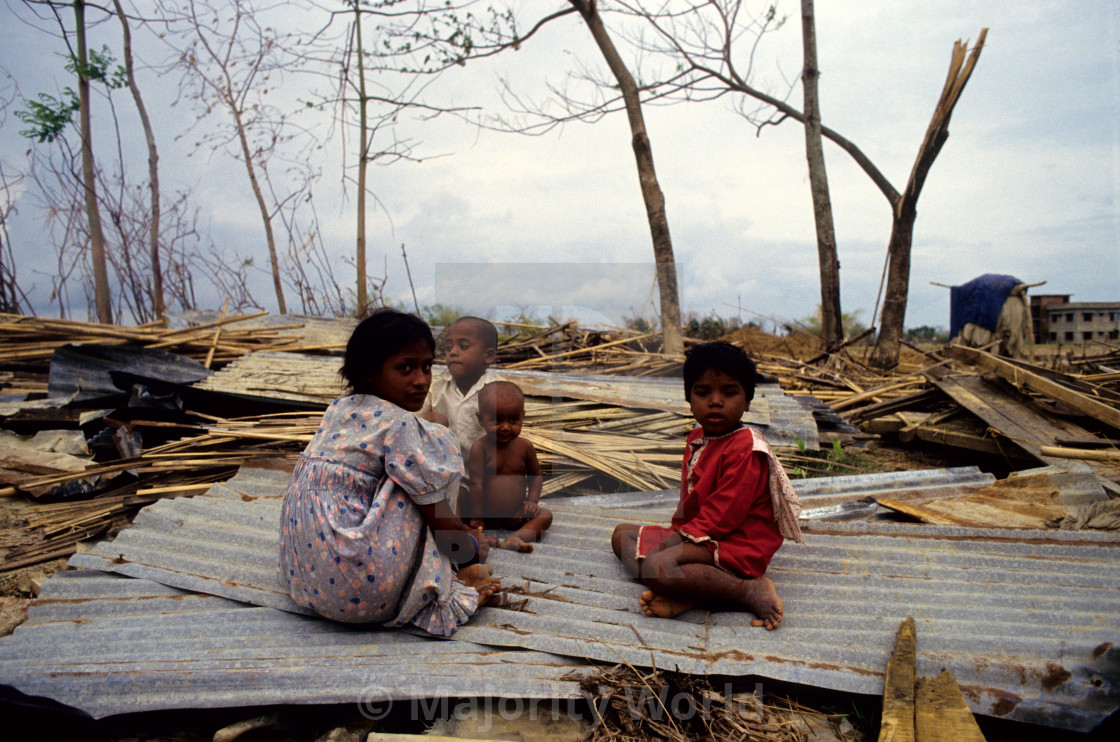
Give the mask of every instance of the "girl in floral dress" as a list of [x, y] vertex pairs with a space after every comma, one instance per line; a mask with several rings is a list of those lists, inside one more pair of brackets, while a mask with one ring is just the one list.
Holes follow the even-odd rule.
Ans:
[[281, 581], [295, 602], [335, 621], [399, 627], [412, 624], [434, 635], [449, 636], [481, 606], [500, 600], [500, 585], [484, 564], [490, 546], [481, 531], [471, 529], [450, 511], [446, 497], [457, 490], [464, 469], [456, 438], [444, 427], [416, 418], [430, 387], [434, 340], [427, 324], [412, 315], [384, 308], [361, 322], [349, 338], [341, 374], [352, 392], [333, 401], [296, 466], [282, 507], [279, 567]]

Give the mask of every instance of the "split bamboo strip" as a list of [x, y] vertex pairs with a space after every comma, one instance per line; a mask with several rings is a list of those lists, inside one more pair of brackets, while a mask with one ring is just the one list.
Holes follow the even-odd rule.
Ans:
[[1120, 463], [1120, 450], [1101, 450], [1056, 446], [1043, 446], [1039, 447], [1040, 455], [1061, 458], [1085, 460], [1093, 460]]
[[173, 485], [161, 487], [145, 488], [138, 489], [135, 494], [139, 496], [147, 495], [160, 494], [171, 492], [179, 492], [207, 490], [221, 482], [206, 482], [192, 485]]
[[657, 333], [649, 333], [635, 337], [626, 338], [595, 346], [568, 351], [536, 359], [531, 359], [508, 365], [505, 368], [513, 369], [525, 367], [532, 365], [539, 365], [544, 362], [577, 354], [590, 352], [593, 350], [599, 350], [606, 347], [651, 337]]
[[638, 489], [652, 489], [652, 482], [630, 470], [607, 459], [596, 455], [581, 447], [571, 445], [565, 442], [539, 436], [532, 432], [523, 431], [522, 436], [537, 447], [563, 455], [592, 467]]
[[262, 440], [284, 441], [295, 442], [306, 444], [313, 438], [313, 433], [302, 435], [288, 435], [272, 433], [245, 431], [219, 431], [232, 438], [248, 438]]
[[873, 388], [861, 393], [852, 395], [829, 406], [835, 411], [842, 410], [868, 400], [881, 401], [881, 396], [887, 392], [897, 392], [912, 387], [925, 385], [924, 379], [905, 378], [900, 381], [893, 382], [880, 387]]

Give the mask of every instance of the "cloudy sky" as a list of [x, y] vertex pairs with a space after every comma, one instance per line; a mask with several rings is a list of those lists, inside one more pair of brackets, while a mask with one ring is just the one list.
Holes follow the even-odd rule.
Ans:
[[[930, 283], [959, 284], [984, 273], [1009, 273], [1026, 282], [1047, 282], [1031, 292], [1071, 294], [1074, 301], [1120, 300], [1120, 136], [1120, 11], [1113, 1], [1012, 0], [870, 3], [846, 1], [816, 3], [823, 122], [857, 144], [899, 190], [903, 189], [948, 69], [953, 41], [974, 39], [988, 26], [987, 44], [951, 120], [950, 135], [921, 193], [915, 230], [907, 326], [948, 326], [948, 290]], [[592, 124], [573, 123], [536, 137], [481, 131], [457, 120], [400, 121], [395, 132], [416, 139], [422, 160], [373, 169], [371, 187], [384, 208], [371, 213], [370, 272], [388, 272], [387, 294], [411, 306], [412, 298], [400, 250], [406, 245], [418, 302], [454, 305], [499, 316], [519, 312], [619, 319], [627, 314], [653, 314], [651, 246], [625, 119], [617, 115]], [[734, 98], [708, 103], [646, 108], [645, 115], [667, 208], [685, 311], [773, 323], [805, 318], [819, 305], [818, 270], [802, 130], [794, 121], [759, 131], [734, 111]], [[580, 65], [603, 68], [589, 34], [575, 16], [550, 25], [515, 53], [453, 71], [429, 90], [434, 99], [500, 112], [499, 79], [508, 79], [522, 97], [542, 101]], [[868, 323], [875, 305], [891, 223], [887, 201], [845, 153], [826, 142], [825, 149], [840, 254], [843, 308]], [[264, 257], [263, 240], [242, 169], [223, 155], [186, 159], [174, 138], [182, 129], [183, 111], [168, 107], [176, 84], [151, 75], [148, 87], [167, 99], [158, 109], [167, 150], [161, 159], [165, 183], [192, 188], [215, 240]], [[0, 25], [0, 65], [25, 95], [66, 85], [56, 42], [17, 21], [26, 14], [16, 0], [4, 0]], [[324, 239], [345, 282], [352, 273], [341, 257], [353, 251], [353, 203], [342, 196], [340, 157], [332, 144], [315, 155], [325, 177], [315, 196]], [[797, 76], [800, 65], [800, 29], [796, 3], [778, 5], [791, 20], [757, 50], [754, 84], [776, 92]], [[41, 231], [37, 209], [25, 196], [10, 230], [13, 250], [44, 309], [46, 281], [33, 279]], [[9, 113], [0, 130], [0, 154], [5, 171], [19, 170], [26, 145]], [[524, 0], [514, 5], [526, 20], [565, 4]], [[115, 46], [119, 29], [106, 24], [95, 32]], [[276, 310], [263, 276], [256, 296]], [[295, 100], [301, 92], [294, 81], [282, 93]], [[801, 107], [799, 87], [789, 100]], [[121, 97], [121, 117], [132, 113]]]

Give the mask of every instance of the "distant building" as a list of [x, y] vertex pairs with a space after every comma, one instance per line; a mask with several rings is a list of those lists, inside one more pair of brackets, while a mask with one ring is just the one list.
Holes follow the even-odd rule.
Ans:
[[1032, 322], [1032, 329], [1035, 343], [1045, 343], [1050, 342], [1049, 335], [1049, 316], [1046, 310], [1052, 306], [1068, 304], [1071, 295], [1040, 294], [1042, 295], [1030, 295], [1030, 306]]
[[1120, 302], [1085, 302], [1071, 303], [1067, 302], [1046, 307], [1045, 312], [1047, 319], [1047, 333], [1045, 342], [1078, 342], [1099, 341], [1104, 342], [1120, 340]]

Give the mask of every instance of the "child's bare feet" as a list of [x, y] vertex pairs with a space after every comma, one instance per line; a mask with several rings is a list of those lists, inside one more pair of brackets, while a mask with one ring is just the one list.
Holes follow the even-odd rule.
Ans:
[[469, 586], [475, 587], [485, 579], [492, 577], [494, 568], [490, 565], [482, 563], [478, 563], [462, 568], [457, 572], [456, 577]]
[[533, 550], [533, 545], [512, 534], [500, 544], [500, 548], [524, 553], [531, 553]]
[[757, 627], [765, 627], [768, 631], [778, 628], [783, 618], [783, 605], [770, 578], [762, 577], [761, 578], [744, 580], [745, 586], [744, 602], [756, 616], [751, 625]]
[[639, 598], [639, 605], [645, 614], [650, 617], [673, 618], [695, 607], [695, 602], [668, 598], [654, 593], [646, 589]]
[[497, 605], [501, 605], [503, 596], [500, 581], [492, 578], [487, 583], [475, 588], [479, 596], [479, 606]]
[[456, 577], [470, 587], [474, 588], [479, 593], [479, 606], [490, 605], [500, 605], [502, 600], [502, 592], [500, 580], [492, 577], [493, 569], [489, 564], [475, 564], [459, 570]]

